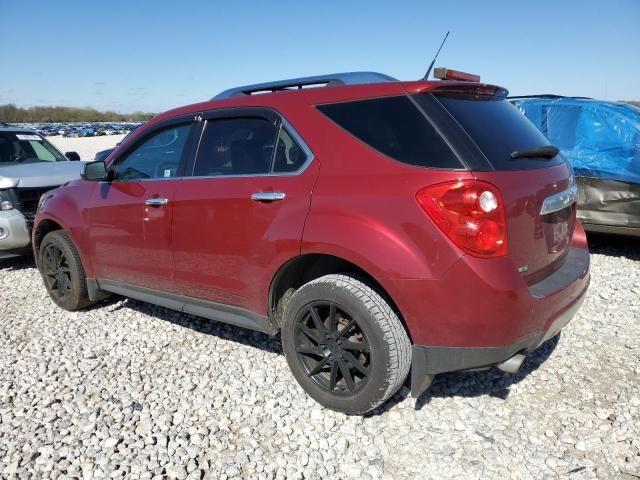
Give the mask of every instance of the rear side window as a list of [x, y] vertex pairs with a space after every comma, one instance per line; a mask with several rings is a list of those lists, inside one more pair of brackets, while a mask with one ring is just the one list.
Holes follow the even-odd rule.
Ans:
[[371, 147], [393, 159], [407, 164], [424, 167], [452, 169], [461, 169], [462, 165], [449, 147], [427, 119], [407, 96], [397, 96], [317, 106], [318, 110], [354, 136]]
[[[472, 139], [487, 158], [493, 168], [497, 170], [518, 170], [540, 168], [561, 164], [564, 160], [559, 155], [552, 159], [523, 158], [515, 160], [511, 159], [510, 154], [518, 150], [529, 150], [551, 144], [541, 132], [514, 106], [506, 99], [451, 96], [436, 94], [436, 98], [455, 119]], [[416, 96], [418, 103], [422, 101], [421, 96], [430, 94], [421, 94]]]
[[256, 117], [208, 120], [199, 146], [193, 176], [207, 176], [264, 174], [269, 173], [275, 144], [277, 131], [273, 123], [265, 119]]
[[303, 165], [307, 158], [306, 154], [298, 144], [284, 128], [281, 128], [277, 143], [272, 172], [277, 173], [295, 172]]

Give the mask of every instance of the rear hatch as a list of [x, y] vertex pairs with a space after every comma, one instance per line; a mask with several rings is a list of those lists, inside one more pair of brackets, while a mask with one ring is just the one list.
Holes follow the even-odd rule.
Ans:
[[506, 91], [498, 88], [486, 88], [472, 84], [466, 89], [458, 85], [448, 90], [446, 86], [429, 94], [419, 94], [414, 97], [432, 97], [426, 102], [418, 100], [420, 104], [430, 103], [433, 109], [434, 100], [445, 109], [466, 134], [464, 141], [458, 143], [473, 144], [481, 154], [479, 159], [469, 166], [478, 180], [486, 181], [498, 187], [503, 198], [507, 227], [507, 253], [529, 284], [536, 283], [561, 267], [575, 228], [575, 182], [571, 168], [550, 144], [540, 131], [505, 98]]

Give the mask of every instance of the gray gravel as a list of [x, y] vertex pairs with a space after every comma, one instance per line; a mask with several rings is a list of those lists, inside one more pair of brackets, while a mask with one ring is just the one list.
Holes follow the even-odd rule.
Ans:
[[302, 392], [289, 372], [277, 339], [130, 300], [116, 300], [82, 313], [63, 313], [48, 299], [34, 265], [26, 259], [0, 260], [0, 477], [5, 478], [280, 478], [397, 478], [640, 478], [640, 246], [638, 241], [601, 237], [593, 239], [593, 281], [586, 303], [558, 341], [552, 339], [528, 359], [518, 376], [494, 371], [442, 375], [417, 403], [406, 396], [406, 388], [375, 414], [365, 418], [345, 416], [320, 408]]

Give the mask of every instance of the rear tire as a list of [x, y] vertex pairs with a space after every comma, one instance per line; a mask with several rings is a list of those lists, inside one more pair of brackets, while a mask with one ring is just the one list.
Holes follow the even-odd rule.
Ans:
[[378, 407], [396, 392], [404, 382], [409, 372], [411, 360], [411, 343], [401, 322], [393, 310], [378, 293], [362, 282], [350, 276], [333, 274], [321, 277], [304, 285], [294, 293], [285, 310], [282, 337], [283, 350], [292, 373], [300, 385], [312, 398], [325, 407], [348, 414], [364, 414]]
[[96, 303], [89, 299], [85, 274], [80, 257], [72, 241], [66, 232], [62, 230], [58, 230], [48, 233], [42, 240], [39, 251], [38, 266], [48, 293], [54, 302], [60, 307], [69, 311], [80, 310]]

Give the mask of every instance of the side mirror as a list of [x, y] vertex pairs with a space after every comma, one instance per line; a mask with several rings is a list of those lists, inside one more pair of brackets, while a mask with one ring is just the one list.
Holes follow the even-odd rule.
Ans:
[[95, 181], [102, 181], [107, 180], [107, 170], [106, 165], [104, 161], [93, 161], [85, 164], [82, 171], [81, 176], [84, 180]]
[[73, 161], [80, 161], [81, 159], [78, 153], [74, 151], [69, 151], [71, 152], [65, 152], [65, 156], [68, 160]]

